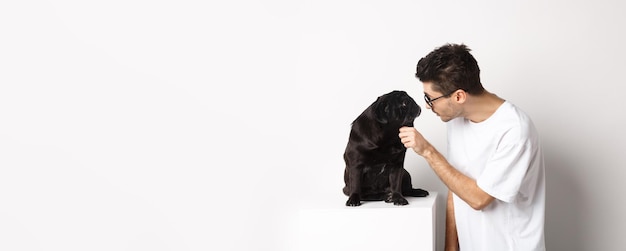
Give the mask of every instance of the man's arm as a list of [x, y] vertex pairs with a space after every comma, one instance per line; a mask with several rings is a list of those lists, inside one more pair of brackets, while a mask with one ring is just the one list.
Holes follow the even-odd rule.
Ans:
[[415, 128], [409, 127], [401, 127], [399, 136], [402, 142], [407, 148], [411, 148], [419, 155], [423, 157], [446, 186], [469, 205], [476, 210], [481, 210], [492, 202], [494, 198], [478, 187], [477, 182], [471, 178], [463, 174], [449, 164], [445, 157], [434, 148]]
[[445, 247], [445, 251], [458, 251], [459, 249], [458, 236], [456, 228], [456, 224], [454, 212], [453, 197], [452, 193], [450, 190], [448, 193], [446, 213], [446, 224]]

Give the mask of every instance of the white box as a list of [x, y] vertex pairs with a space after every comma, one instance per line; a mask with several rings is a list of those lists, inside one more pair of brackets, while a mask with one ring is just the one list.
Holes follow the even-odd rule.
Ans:
[[298, 246], [300, 251], [371, 251], [391, 250], [398, 251], [435, 251], [436, 215], [436, 204], [437, 192], [431, 192], [429, 196], [420, 198], [408, 197], [409, 205], [398, 206], [380, 201], [364, 201], [360, 207], [350, 207], [344, 206], [348, 196], [337, 196], [321, 202], [308, 203], [308, 207], [302, 208], [299, 212]]

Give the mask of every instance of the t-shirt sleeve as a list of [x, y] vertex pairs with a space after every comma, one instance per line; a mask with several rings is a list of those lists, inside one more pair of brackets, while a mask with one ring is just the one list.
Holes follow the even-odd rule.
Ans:
[[[521, 139], [518, 137], [514, 137], [515, 139], [498, 146], [497, 150], [487, 163], [485, 168], [477, 180], [477, 185], [488, 194], [500, 200], [508, 203], [512, 202], [519, 191], [531, 161], [532, 154], [531, 145], [528, 139]], [[502, 140], [506, 142], [508, 140]]]

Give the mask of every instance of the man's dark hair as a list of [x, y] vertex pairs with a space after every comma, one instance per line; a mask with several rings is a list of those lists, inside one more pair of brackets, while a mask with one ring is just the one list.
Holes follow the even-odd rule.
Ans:
[[475, 95], [482, 93], [484, 89], [480, 81], [480, 70], [476, 60], [470, 53], [470, 49], [465, 44], [447, 44], [438, 48], [419, 60], [416, 69], [416, 77], [422, 82], [432, 82], [434, 90], [445, 94], [461, 89], [470, 94]]

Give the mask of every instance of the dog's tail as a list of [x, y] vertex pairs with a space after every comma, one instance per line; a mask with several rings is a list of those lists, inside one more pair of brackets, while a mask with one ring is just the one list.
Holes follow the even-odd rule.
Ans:
[[429, 192], [425, 190], [421, 189], [417, 189], [411, 188], [412, 189], [403, 191], [403, 195], [405, 196], [416, 197], [425, 197], [429, 195]]

